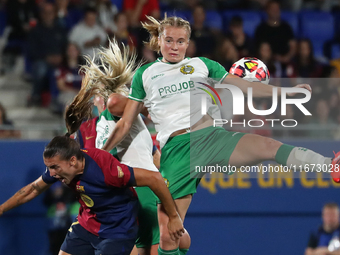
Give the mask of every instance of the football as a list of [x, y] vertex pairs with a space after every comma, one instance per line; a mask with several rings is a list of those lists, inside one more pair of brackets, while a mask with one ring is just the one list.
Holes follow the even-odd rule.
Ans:
[[256, 58], [252, 57], [244, 57], [233, 64], [229, 71], [232, 74], [238, 76], [251, 82], [258, 81], [267, 84], [269, 83], [270, 75], [269, 71], [266, 65], [260, 60]]

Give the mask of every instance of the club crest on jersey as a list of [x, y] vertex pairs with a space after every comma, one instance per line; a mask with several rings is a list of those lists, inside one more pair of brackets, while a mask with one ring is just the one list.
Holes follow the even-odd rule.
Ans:
[[76, 185], [76, 190], [79, 192], [85, 192], [84, 186], [78, 185]]
[[194, 71], [194, 67], [190, 65], [185, 65], [180, 68], [180, 72], [184, 74], [192, 74]]
[[120, 178], [124, 177], [124, 172], [123, 172], [121, 167], [119, 166], [117, 166], [118, 174], [118, 178]]
[[94, 203], [92, 199], [88, 196], [84, 194], [81, 194], [80, 196], [82, 201], [84, 202], [87, 207], [93, 207], [94, 205]]

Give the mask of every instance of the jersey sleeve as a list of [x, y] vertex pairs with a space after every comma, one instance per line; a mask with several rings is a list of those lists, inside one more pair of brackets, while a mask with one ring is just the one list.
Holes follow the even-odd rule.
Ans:
[[135, 74], [133, 78], [132, 83], [130, 90], [130, 92], [128, 98], [140, 102], [142, 102], [146, 95], [143, 84], [142, 75], [143, 73], [142, 68], [139, 68]]
[[110, 156], [110, 162], [106, 165], [110, 168], [105, 171], [103, 171], [105, 178], [105, 183], [109, 185], [114, 187], [133, 186], [135, 185], [135, 178], [134, 173], [132, 168], [126, 165], [122, 164], [115, 158], [111, 155]]
[[51, 176], [50, 177], [50, 173], [47, 167], [46, 168], [46, 169], [42, 175], [42, 178], [44, 182], [48, 184], [52, 184], [56, 182], [57, 180], [57, 179]]
[[200, 58], [204, 63], [208, 69], [209, 72], [208, 77], [216, 80], [221, 81], [229, 74], [221, 64], [217, 63], [217, 62], [204, 57], [200, 57]]

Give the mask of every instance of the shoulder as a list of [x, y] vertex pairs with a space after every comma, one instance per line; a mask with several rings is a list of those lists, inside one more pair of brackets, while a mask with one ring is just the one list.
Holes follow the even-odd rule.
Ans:
[[108, 109], [106, 109], [100, 114], [98, 122], [101, 121], [105, 120], [107, 121], [112, 120], [117, 121], [121, 118], [115, 116], [110, 113]]
[[105, 165], [105, 160], [109, 159], [112, 157], [114, 157], [108, 152], [100, 149], [94, 148], [85, 148], [80, 150], [87, 155], [93, 160], [101, 167]]
[[156, 61], [146, 64], [142, 66], [136, 71], [136, 76], [137, 74], [141, 75], [148, 69], [152, 66], [157, 65], [155, 64], [159, 63], [159, 60], [156, 60]]

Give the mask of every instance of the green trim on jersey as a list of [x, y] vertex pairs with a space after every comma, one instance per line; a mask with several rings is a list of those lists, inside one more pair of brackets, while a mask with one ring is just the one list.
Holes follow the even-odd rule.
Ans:
[[145, 97], [146, 97], [146, 93], [144, 89], [142, 76], [145, 70], [149, 67], [155, 63], [159, 62], [158, 61], [154, 61], [154, 62], [147, 64], [139, 68], [134, 75], [131, 86], [130, 92], [128, 98], [140, 102], [142, 102]]
[[[121, 118], [116, 116], [115, 116], [111, 114], [108, 110], [109, 109], [105, 109], [100, 115], [98, 119], [97, 124], [101, 121], [101, 117], [103, 117], [108, 121], [117, 121]], [[120, 160], [118, 156], [117, 148], [116, 147], [111, 150], [110, 151], [109, 153], [113, 155], [113, 156], [119, 160]], [[107, 141], [107, 140], [106, 138], [103, 142], [103, 144], [104, 146]], [[105, 129], [105, 131], [109, 132], [110, 131]]]
[[201, 60], [202, 60], [208, 69], [209, 73], [208, 77], [211, 78], [215, 79], [219, 81], [223, 80], [228, 74], [229, 74], [222, 65], [217, 62], [204, 57], [197, 57]]

